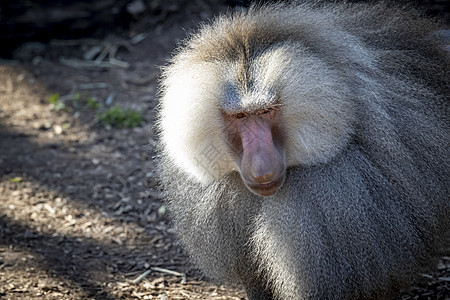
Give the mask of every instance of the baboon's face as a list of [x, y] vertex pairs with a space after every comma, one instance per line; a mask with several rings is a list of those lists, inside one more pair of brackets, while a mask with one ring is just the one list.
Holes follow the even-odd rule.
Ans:
[[272, 195], [280, 188], [284, 181], [286, 164], [282, 141], [282, 130], [278, 123], [280, 112], [275, 105], [267, 108], [258, 109], [250, 112], [241, 112], [230, 114], [224, 113], [228, 140], [236, 156], [236, 162], [244, 184], [254, 193], [261, 196], [268, 196]]

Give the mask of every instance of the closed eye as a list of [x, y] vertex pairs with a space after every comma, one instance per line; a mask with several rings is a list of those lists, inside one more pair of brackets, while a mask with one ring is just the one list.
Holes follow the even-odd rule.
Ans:
[[269, 108], [265, 108], [257, 111], [256, 113], [257, 115], [266, 114], [272, 111], [274, 109], [270, 107]]

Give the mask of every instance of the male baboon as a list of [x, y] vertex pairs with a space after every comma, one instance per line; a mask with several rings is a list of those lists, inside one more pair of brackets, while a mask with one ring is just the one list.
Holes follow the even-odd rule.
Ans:
[[158, 124], [161, 138], [162, 183], [168, 194], [168, 203], [182, 241], [196, 262], [208, 276], [245, 286], [250, 299], [379, 299], [387, 297], [410, 280], [417, 271], [428, 264], [433, 253], [448, 236], [450, 223], [449, 178], [450, 137], [449, 132], [449, 55], [439, 36], [439, 30], [433, 23], [416, 16], [413, 12], [383, 4], [328, 4], [313, 1], [296, 4], [274, 4], [220, 17], [187, 40], [163, 72]]

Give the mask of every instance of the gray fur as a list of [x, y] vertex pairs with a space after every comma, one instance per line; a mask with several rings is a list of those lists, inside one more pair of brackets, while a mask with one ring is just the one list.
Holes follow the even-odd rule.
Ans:
[[[162, 182], [168, 194], [167, 200], [181, 239], [195, 261], [209, 277], [245, 286], [250, 299], [380, 299], [388, 297], [411, 280], [420, 269], [430, 264], [435, 251], [449, 238], [450, 212], [449, 55], [433, 33], [438, 29], [434, 24], [387, 5], [315, 4], [304, 3], [253, 8], [248, 12], [220, 18], [189, 39], [166, 69], [162, 83], [159, 128], [162, 140], [161, 151]], [[199, 175], [195, 168], [209, 168], [210, 161], [200, 160], [198, 166], [190, 164], [189, 154], [198, 158], [194, 145], [208, 142], [200, 139], [206, 131], [223, 126], [217, 111], [206, 112], [214, 120], [205, 121], [193, 111], [186, 111], [192, 122], [179, 125], [185, 128], [179, 137], [168, 137], [168, 127], [177, 126], [168, 102], [187, 101], [198, 111], [204, 105], [226, 110], [253, 108], [273, 102], [275, 92], [285, 119], [293, 109], [302, 120], [286, 119], [287, 146], [286, 157], [294, 155], [288, 166], [285, 183], [274, 196], [262, 197], [249, 192], [232, 166], [219, 172], [220, 178]], [[199, 76], [198, 84], [208, 86], [203, 96], [197, 93], [195, 99], [171, 99], [179, 73], [200, 69], [204, 64], [216, 78]], [[279, 57], [271, 50], [292, 53], [286, 72], [270, 73], [275, 79], [266, 82], [261, 79], [262, 57]], [[193, 145], [182, 149], [171, 149], [171, 139], [181, 139], [192, 130], [199, 130], [185, 139]], [[289, 139], [289, 134], [304, 144], [310, 159], [294, 158], [302, 149]], [[230, 150], [219, 141], [217, 150], [223, 160], [232, 161]], [[317, 86], [311, 86], [306, 74], [317, 76]], [[323, 116], [336, 123], [313, 124], [322, 120]], [[290, 78], [289, 72], [299, 74], [297, 80]], [[224, 131], [218, 130], [213, 135], [221, 137]]]

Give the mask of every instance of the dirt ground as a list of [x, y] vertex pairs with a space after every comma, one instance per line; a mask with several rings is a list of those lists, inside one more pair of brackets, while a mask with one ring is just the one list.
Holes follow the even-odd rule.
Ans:
[[[162, 201], [164, 194], [158, 187], [158, 181], [153, 158], [155, 141], [153, 126], [159, 68], [177, 44], [195, 24], [227, 8], [219, 6], [196, 11], [180, 12], [168, 21], [155, 27], [126, 35], [113, 34], [104, 40], [79, 40], [75, 42], [63, 42], [53, 41], [45, 45], [45, 52], [32, 57], [29, 62], [0, 61], [0, 299], [245, 299], [245, 293], [237, 288], [220, 286], [207, 281], [189, 262], [187, 257], [177, 242]], [[406, 291], [397, 299], [450, 299], [450, 251], [446, 251], [434, 271], [421, 275], [418, 283]], [[142, 112], [143, 124], [133, 128], [114, 128], [100, 124], [96, 115], [114, 105]], [[117, 53], [111, 50], [99, 65], [87, 59], [95, 47], [118, 49]], [[57, 105], [48, 101], [56, 93], [60, 95]], [[87, 99], [95, 99], [95, 106]]]

